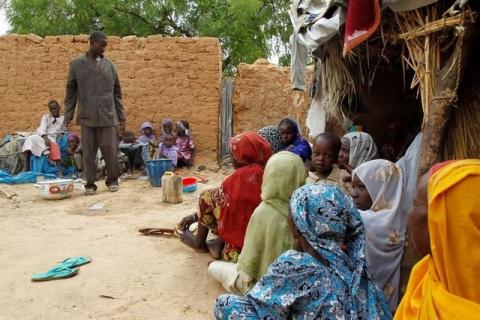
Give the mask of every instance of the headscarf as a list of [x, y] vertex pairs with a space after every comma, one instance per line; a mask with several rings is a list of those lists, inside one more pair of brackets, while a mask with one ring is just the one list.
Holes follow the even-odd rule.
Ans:
[[362, 132], [352, 132], [343, 136], [348, 139], [350, 143], [349, 154], [349, 165], [354, 168], [366, 162], [377, 158], [378, 154], [377, 147], [372, 137], [368, 133]]
[[[342, 279], [349, 288], [353, 307], [350, 319], [357, 319], [367, 308], [370, 318], [381, 318], [380, 314], [389, 314], [388, 308], [385, 303], [383, 296], [372, 280], [368, 278], [367, 265], [365, 258], [365, 232], [361, 217], [351, 200], [338, 187], [324, 184], [304, 185], [293, 194], [291, 202], [291, 211], [293, 222], [306, 240], [327, 262], [329, 270]], [[357, 295], [361, 289], [365, 291], [367, 297], [359, 298], [363, 295]], [[340, 243], [341, 241], [347, 247], [346, 251], [342, 250]], [[332, 288], [332, 295], [335, 295], [335, 288]]]
[[301, 158], [290, 152], [283, 151], [273, 155], [267, 163], [263, 177], [262, 191], [261, 195], [262, 201], [255, 211], [248, 225], [244, 247], [238, 261], [238, 269], [244, 272], [256, 281], [266, 272], [270, 264], [279, 256], [286, 251], [293, 248], [294, 242], [293, 236], [289, 231], [287, 221], [290, 200], [293, 193], [296, 189], [305, 184], [307, 175], [305, 167]]
[[164, 126], [168, 124], [173, 126], [173, 120], [169, 118], [164, 118], [161, 123], [162, 127], [162, 133], [165, 135], [166, 134], [163, 128], [164, 128]]
[[270, 147], [266, 141], [256, 133], [252, 132], [246, 132], [231, 138], [230, 145], [232, 154], [235, 158], [243, 166], [239, 168], [222, 183], [223, 201], [220, 217], [218, 221], [218, 232], [222, 239], [236, 248], [241, 250], [243, 246], [246, 229], [251, 216], [255, 209], [261, 202], [260, 194], [263, 179], [264, 167], [271, 155]]
[[257, 164], [263, 167], [265, 166], [272, 153], [270, 146], [265, 139], [264, 139], [258, 134], [254, 132], [245, 132], [231, 138], [229, 145], [232, 155], [238, 163], [242, 165]]
[[71, 132], [68, 134], [68, 138], [66, 139], [70, 139], [70, 138], [74, 139], [77, 144], [81, 143], [80, 142], [80, 137], [77, 133], [73, 132]]
[[185, 135], [188, 136], [190, 136], [190, 130], [186, 128], [186, 126], [180, 121], [178, 121], [176, 125], [181, 129], [185, 131]]
[[258, 133], [261, 136], [270, 144], [272, 151], [273, 155], [284, 149], [280, 133], [279, 132], [277, 127], [272, 126], [268, 126], [259, 130]]
[[406, 293], [395, 315], [395, 319], [477, 319], [480, 314], [480, 287], [478, 283], [478, 273], [480, 269], [480, 250], [477, 244], [480, 234], [480, 160], [475, 159], [451, 162], [443, 166], [430, 177], [428, 187], [428, 226], [430, 237], [431, 253], [414, 266], [412, 271]]
[[153, 126], [151, 122], [145, 122], [141, 125], [140, 129], [142, 132], [143, 133], [137, 140], [141, 143], [147, 143], [151, 141], [155, 140], [155, 136], [152, 132], [152, 134], [147, 136], [143, 132], [146, 128], [149, 128], [153, 130]]
[[149, 128], [153, 130], [153, 126], [151, 122], [143, 122], [140, 128], [141, 132], [142, 131], [147, 128]]
[[311, 148], [309, 144], [306, 140], [302, 138], [298, 125], [295, 121], [289, 118], [284, 118], [280, 123], [284, 122], [288, 122], [292, 127], [294, 131], [295, 139], [293, 143], [293, 148], [287, 150], [296, 154], [301, 157], [304, 162], [310, 159], [311, 159], [312, 152]]
[[372, 207], [365, 211], [360, 211], [366, 229], [366, 255], [372, 276], [383, 291], [392, 311], [397, 308], [399, 296], [401, 259], [403, 254], [407, 222], [407, 213], [411, 204], [409, 192], [405, 192], [403, 184], [403, 174], [399, 166], [389, 161], [380, 159], [367, 162], [356, 168], [353, 172], [353, 177], [357, 176], [365, 186], [372, 200]]

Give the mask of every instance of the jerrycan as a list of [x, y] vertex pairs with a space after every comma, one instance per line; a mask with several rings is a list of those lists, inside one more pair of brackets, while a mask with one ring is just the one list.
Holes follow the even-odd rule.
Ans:
[[175, 204], [183, 202], [183, 187], [182, 178], [179, 176], [172, 173], [174, 172], [166, 171], [162, 178], [162, 200], [163, 202]]

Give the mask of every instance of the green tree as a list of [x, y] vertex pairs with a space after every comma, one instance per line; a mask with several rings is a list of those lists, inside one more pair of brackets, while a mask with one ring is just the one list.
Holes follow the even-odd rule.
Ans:
[[288, 41], [291, 31], [288, 13], [290, 0], [122, 0], [105, 0], [101, 1], [87, 0], [0, 0], [0, 6], [6, 9], [7, 17], [12, 27], [11, 32], [24, 34], [33, 33], [43, 36], [52, 35], [88, 33], [94, 30], [101, 30], [110, 35], [124, 36], [129, 35], [146, 36], [154, 34], [161, 34], [165, 36], [209, 36], [218, 37], [222, 45], [225, 73], [235, 72], [235, 66], [241, 62], [252, 63], [258, 58], [273, 55], [278, 56], [282, 62], [286, 62], [288, 55]]

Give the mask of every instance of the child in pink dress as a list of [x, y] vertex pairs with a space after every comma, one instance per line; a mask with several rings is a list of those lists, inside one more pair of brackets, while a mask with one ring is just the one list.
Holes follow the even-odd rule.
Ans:
[[178, 148], [178, 167], [186, 166], [189, 168], [193, 166], [194, 155], [195, 145], [193, 140], [190, 134], [189, 128], [189, 124], [186, 120], [182, 120], [177, 123], [176, 129], [177, 135], [176, 141], [176, 145]]

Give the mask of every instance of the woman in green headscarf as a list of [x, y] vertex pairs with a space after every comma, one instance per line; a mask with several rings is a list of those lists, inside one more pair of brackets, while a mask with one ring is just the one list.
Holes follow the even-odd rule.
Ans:
[[292, 235], [289, 231], [287, 220], [289, 209], [289, 201], [294, 191], [304, 185], [307, 175], [302, 159], [298, 156], [290, 152], [282, 151], [271, 157], [267, 164], [264, 172], [261, 197], [262, 201], [255, 211], [250, 219], [247, 229], [243, 248], [236, 264], [219, 261], [212, 262], [209, 267], [209, 273], [220, 282], [227, 291], [239, 294], [247, 292], [266, 271], [271, 263], [284, 252], [294, 247], [294, 240]]

